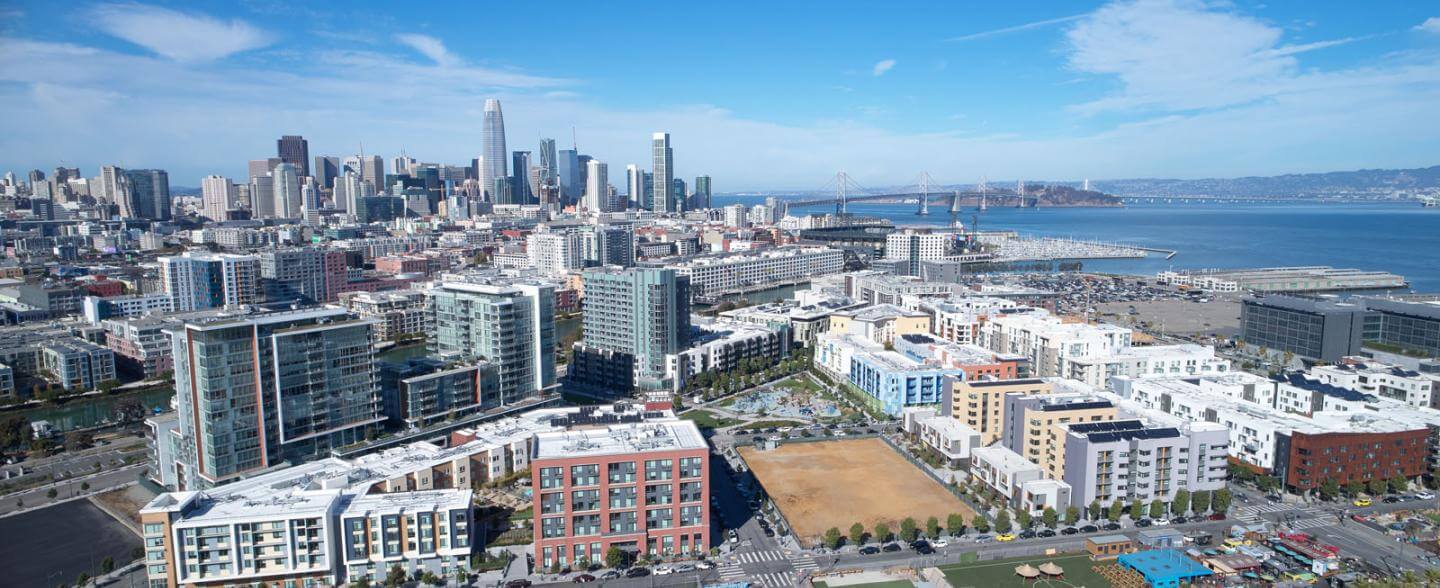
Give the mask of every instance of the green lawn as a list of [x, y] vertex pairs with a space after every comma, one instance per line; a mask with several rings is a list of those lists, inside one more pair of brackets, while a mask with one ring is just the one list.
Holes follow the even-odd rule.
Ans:
[[804, 424], [803, 422], [788, 420], [762, 420], [745, 424], [745, 428], [750, 429], [778, 428], [783, 427], [791, 427]]
[[[1109, 586], [1108, 582], [1091, 569], [1094, 564], [1085, 554], [1076, 555], [1072, 554], [1051, 557], [1037, 556], [948, 565], [940, 567], [948, 581], [956, 588], [974, 587], [979, 588], [1029, 587], [1056, 588], [1071, 586], [1084, 586], [1090, 588], [1099, 588]], [[1065, 572], [1064, 579], [1034, 582], [1025, 581], [1013, 571], [1016, 566], [1027, 563], [1037, 566], [1047, 561], [1051, 561], [1062, 567]]]
[[[894, 581], [889, 581], [855, 584], [847, 584], [840, 586], [836, 588], [914, 588], [914, 584], [909, 581], [898, 580]], [[825, 582], [817, 581], [813, 583], [816, 588], [830, 588]]]
[[719, 417], [715, 413], [704, 410], [691, 410], [680, 415], [682, 419], [694, 421], [701, 428], [706, 428], [710, 429], [727, 427], [739, 424], [742, 421], [726, 417]]

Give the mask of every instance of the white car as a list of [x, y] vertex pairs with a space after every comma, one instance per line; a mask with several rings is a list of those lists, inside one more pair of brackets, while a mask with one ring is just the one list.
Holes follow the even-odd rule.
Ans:
[[696, 563], [695, 566], [697, 569], [704, 570], [708, 570], [714, 568], [714, 564], [707, 560], [701, 560]]
[[942, 539], [936, 539], [930, 542], [933, 548], [943, 548], [949, 546], [949, 541], [946, 539], [940, 538]]
[[1428, 491], [1422, 491], [1415, 494], [1416, 497], [1422, 500], [1428, 500], [1433, 499], [1437, 496], [1433, 493]]
[[1170, 520], [1162, 518], [1152, 520], [1154, 526], [1165, 526], [1170, 524]]
[[668, 566], [658, 566], [653, 569], [653, 573], [656, 575], [667, 575], [675, 573], [675, 568]]

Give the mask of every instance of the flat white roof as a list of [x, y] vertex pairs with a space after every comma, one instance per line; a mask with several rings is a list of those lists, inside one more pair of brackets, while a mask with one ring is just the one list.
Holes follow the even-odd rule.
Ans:
[[561, 431], [536, 435], [532, 460], [656, 452], [706, 448], [707, 444], [694, 422], [686, 420], [619, 425], [598, 429]]

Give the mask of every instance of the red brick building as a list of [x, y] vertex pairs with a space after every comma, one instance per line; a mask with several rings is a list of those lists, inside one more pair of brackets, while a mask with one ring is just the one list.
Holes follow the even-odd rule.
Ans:
[[708, 446], [698, 428], [690, 420], [630, 424], [538, 434], [531, 447], [531, 471], [534, 494], [534, 552], [539, 568], [571, 565], [581, 559], [599, 563], [612, 546], [636, 556], [658, 557], [703, 553], [710, 547]]
[[1302, 491], [1317, 489], [1326, 479], [1334, 479], [1342, 487], [1351, 482], [1365, 482], [1373, 478], [1388, 480], [1396, 475], [1413, 480], [1426, 472], [1426, 460], [1429, 454], [1428, 438], [1430, 433], [1428, 428], [1394, 432], [1339, 432], [1314, 434], [1295, 431], [1289, 437], [1288, 452], [1281, 454], [1286, 461], [1277, 465], [1287, 486]]

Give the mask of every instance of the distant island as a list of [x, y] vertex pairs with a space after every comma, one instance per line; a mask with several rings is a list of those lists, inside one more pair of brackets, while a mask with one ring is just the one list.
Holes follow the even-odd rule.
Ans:
[[1377, 169], [1269, 176], [1262, 177], [1216, 178], [1186, 180], [1149, 178], [1091, 181], [1092, 187], [1121, 196], [1153, 196], [1157, 197], [1202, 195], [1220, 197], [1286, 199], [1395, 200], [1414, 199], [1421, 196], [1440, 194], [1440, 166], [1410, 169]]

